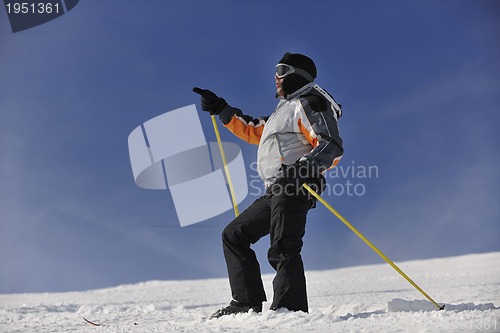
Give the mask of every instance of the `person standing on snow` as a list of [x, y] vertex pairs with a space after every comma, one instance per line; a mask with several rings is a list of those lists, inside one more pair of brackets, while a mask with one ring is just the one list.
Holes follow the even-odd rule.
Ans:
[[343, 153], [342, 140], [339, 135], [337, 121], [341, 114], [341, 108], [326, 91], [313, 82], [317, 75], [316, 64], [308, 57], [301, 54], [292, 54], [287, 52], [276, 66], [276, 96], [280, 100], [275, 110], [269, 117], [255, 118], [243, 114], [241, 110], [232, 107], [213, 92], [195, 87], [193, 91], [201, 95], [202, 110], [218, 115], [226, 128], [240, 138], [251, 144], [258, 144], [257, 166], [259, 175], [264, 182], [267, 191], [230, 223], [226, 226], [222, 234], [223, 247], [233, 299], [229, 305], [215, 312], [210, 318], [216, 318], [234, 313], [261, 312], [266, 297], [261, 277], [260, 267], [251, 245], [270, 233], [271, 245], [268, 252], [269, 263], [277, 271], [273, 283], [274, 296], [270, 309], [286, 308], [292, 311], [308, 311], [305, 274], [301, 254], [307, 211], [315, 205], [315, 200], [302, 186], [305, 182], [321, 195], [326, 183], [321, 173], [337, 164]]

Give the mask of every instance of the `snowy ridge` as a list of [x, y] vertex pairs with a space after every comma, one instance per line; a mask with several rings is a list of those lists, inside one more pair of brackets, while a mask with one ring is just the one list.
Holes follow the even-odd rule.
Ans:
[[[440, 304], [447, 304], [444, 311], [439, 311], [390, 267], [385, 264], [355, 267], [324, 271], [311, 271], [307, 273], [310, 313], [268, 310], [270, 302], [264, 304], [263, 312], [233, 315], [213, 320], [202, 319], [230, 301], [230, 293], [226, 279], [193, 280], [187, 281], [154, 281], [83, 292], [0, 295], [0, 332], [246, 332], [332, 332], [355, 331], [364, 332], [467, 332], [471, 331], [500, 332], [500, 252], [457, 257], [403, 262], [398, 264], [409, 276]], [[264, 275], [264, 281], [268, 297], [272, 295], [271, 288], [272, 275]], [[84, 318], [104, 326], [94, 326], [84, 322]]]

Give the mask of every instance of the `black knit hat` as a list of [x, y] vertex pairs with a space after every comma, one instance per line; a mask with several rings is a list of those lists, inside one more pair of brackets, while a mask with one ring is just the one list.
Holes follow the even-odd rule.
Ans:
[[281, 59], [278, 63], [288, 64], [289, 65], [304, 70], [308, 73], [314, 78], [318, 77], [317, 76], [317, 70], [315, 65], [312, 59], [302, 54], [292, 54], [288, 51]]
[[294, 54], [287, 52], [280, 60], [278, 63], [286, 64], [294, 67], [294, 68], [303, 70], [312, 76], [312, 80], [301, 75], [296, 73], [293, 73], [285, 77], [283, 84], [283, 89], [286, 95], [291, 94], [304, 86], [315, 79], [317, 75], [317, 70], [313, 60], [306, 56], [298, 53]]

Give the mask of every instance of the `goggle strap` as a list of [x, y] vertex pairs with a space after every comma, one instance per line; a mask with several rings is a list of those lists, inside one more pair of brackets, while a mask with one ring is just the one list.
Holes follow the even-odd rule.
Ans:
[[[293, 69], [293, 72], [291, 73], [289, 74], [296, 73], [298, 75], [303, 77], [307, 80], [311, 82], [314, 81], [314, 77], [306, 71], [296, 67], [287, 64], [283, 64], [281, 63], [276, 66], [283, 65], [289, 67]], [[286, 77], [284, 76], [290, 75], [288, 74], [283, 75], [280, 77]]]
[[294, 67], [295, 71], [295, 73], [303, 77], [309, 81], [311, 82], [314, 81], [314, 77], [306, 71], [299, 68]]

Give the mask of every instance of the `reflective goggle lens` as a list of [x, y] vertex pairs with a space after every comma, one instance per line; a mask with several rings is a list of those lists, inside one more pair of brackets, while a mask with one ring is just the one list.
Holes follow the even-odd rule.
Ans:
[[290, 74], [294, 72], [294, 67], [291, 66], [286, 64], [278, 64], [276, 67], [276, 75], [280, 78], [281, 78]]

